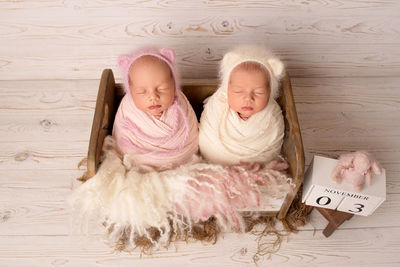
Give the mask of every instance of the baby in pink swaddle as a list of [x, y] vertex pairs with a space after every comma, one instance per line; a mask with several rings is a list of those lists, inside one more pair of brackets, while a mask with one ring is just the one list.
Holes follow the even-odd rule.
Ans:
[[119, 58], [119, 64], [124, 76], [124, 89], [126, 93], [121, 102], [116, 115], [113, 130], [113, 135], [116, 141], [117, 148], [122, 155], [127, 156], [134, 165], [147, 165], [158, 168], [172, 167], [188, 162], [198, 150], [198, 129], [196, 116], [187, 99], [180, 89], [179, 81], [174, 63], [174, 53], [172, 49], [147, 47], [135, 51], [129, 55], [124, 55]]

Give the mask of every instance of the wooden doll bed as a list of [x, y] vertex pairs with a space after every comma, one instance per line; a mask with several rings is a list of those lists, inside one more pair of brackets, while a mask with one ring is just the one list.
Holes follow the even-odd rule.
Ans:
[[[285, 217], [290, 206], [303, 181], [304, 167], [304, 154], [302, 141], [289, 76], [286, 74], [281, 86], [281, 91], [278, 102], [283, 112], [285, 124], [285, 133], [282, 154], [289, 164], [289, 173], [295, 184], [294, 192], [286, 195], [279, 210], [269, 211], [268, 210], [260, 212], [263, 215], [276, 216], [280, 219]], [[122, 84], [115, 83], [114, 76], [111, 69], [105, 69], [102, 74], [97, 98], [88, 151], [87, 172], [88, 178], [94, 176], [100, 164], [100, 159], [104, 138], [112, 133], [112, 129], [115, 115], [119, 104], [123, 94]], [[214, 93], [217, 88], [217, 83], [185, 83], [182, 88], [183, 91], [192, 105], [199, 119], [203, 108], [203, 100]]]

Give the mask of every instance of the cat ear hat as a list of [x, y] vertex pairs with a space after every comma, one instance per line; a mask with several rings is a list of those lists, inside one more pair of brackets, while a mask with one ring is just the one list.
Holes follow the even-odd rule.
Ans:
[[263, 47], [247, 45], [243, 45], [238, 47], [230, 52], [226, 53], [221, 62], [220, 67], [221, 86], [219, 87], [224, 91], [220, 93], [223, 93], [226, 97], [228, 85], [231, 73], [239, 64], [246, 62], [255, 62], [261, 64], [265, 69], [269, 75], [270, 81], [270, 88], [271, 92], [270, 96], [275, 100], [279, 95], [279, 81], [285, 74], [285, 68], [283, 63], [275, 56], [269, 51], [264, 49]]
[[126, 94], [131, 95], [130, 91], [129, 80], [129, 75], [130, 69], [135, 61], [141, 57], [146, 56], [153, 56], [160, 59], [167, 64], [171, 71], [171, 73], [175, 83], [175, 97], [177, 97], [177, 91], [180, 90], [180, 85], [178, 73], [174, 63], [175, 59], [175, 53], [172, 49], [168, 48], [146, 47], [137, 49], [130, 54], [125, 55], [121, 55], [118, 59], [118, 65], [123, 72], [124, 84], [123, 88]]

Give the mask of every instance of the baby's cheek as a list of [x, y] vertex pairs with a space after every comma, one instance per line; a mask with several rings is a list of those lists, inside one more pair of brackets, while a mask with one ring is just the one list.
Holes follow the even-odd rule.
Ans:
[[268, 98], [262, 97], [264, 98], [259, 99], [257, 106], [257, 111], [261, 111], [262, 110], [267, 106], [268, 102]]
[[174, 91], [169, 95], [169, 99], [170, 105], [172, 105], [174, 101], [175, 97], [175, 92]]
[[237, 96], [233, 94], [229, 94], [228, 97], [228, 103], [229, 107], [238, 112], [241, 106], [241, 101], [240, 97]]
[[171, 106], [173, 104], [175, 95], [174, 93], [170, 94], [167, 94], [163, 96], [162, 103], [164, 107], [163, 111], [164, 110], [165, 110]]
[[138, 109], [143, 111], [146, 110], [147, 104], [146, 106], [146, 102], [143, 97], [135, 95], [133, 98], [133, 100], [135, 104]]

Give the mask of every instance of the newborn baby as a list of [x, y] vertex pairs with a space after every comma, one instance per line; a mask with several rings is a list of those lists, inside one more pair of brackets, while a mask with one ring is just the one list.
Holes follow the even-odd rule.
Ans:
[[119, 64], [124, 74], [124, 89], [126, 93], [121, 102], [116, 115], [113, 130], [113, 135], [116, 141], [117, 148], [121, 154], [128, 158], [128, 161], [136, 165], [148, 165], [154, 167], [168, 168], [188, 162], [198, 149], [198, 132], [196, 116], [187, 99], [180, 89], [179, 82], [174, 64], [174, 53], [171, 49], [143, 48], [129, 55], [124, 55], [119, 58]]
[[[75, 190], [69, 201], [77, 215], [77, 220], [84, 223], [94, 218], [103, 220], [111, 244], [119, 244], [123, 239], [126, 246], [135, 247], [136, 238], [145, 236], [154, 242], [167, 243], [173, 229], [169, 222], [173, 221], [175, 227], [184, 223], [184, 218], [176, 216], [178, 207], [182, 202], [186, 191], [192, 192], [188, 181], [191, 177], [186, 178], [193, 159], [197, 159], [198, 143], [198, 123], [193, 109], [180, 89], [179, 81], [174, 64], [174, 53], [170, 48], [141, 48], [129, 55], [120, 56], [118, 63], [123, 73], [125, 95], [122, 99], [115, 118], [112, 137], [108, 136], [104, 140], [102, 162], [96, 175]], [[150, 233], [154, 229], [163, 229], [158, 238], [153, 239]], [[127, 230], [131, 233], [127, 238]]]
[[206, 100], [200, 123], [199, 143], [202, 156], [211, 163], [234, 164], [242, 162], [269, 162], [278, 156], [283, 142], [284, 130], [284, 123], [281, 109], [275, 100], [279, 94], [279, 81], [284, 75], [284, 64], [269, 52], [261, 48], [252, 46], [244, 46], [227, 53], [221, 63], [221, 84], [219, 88], [210, 98]]

